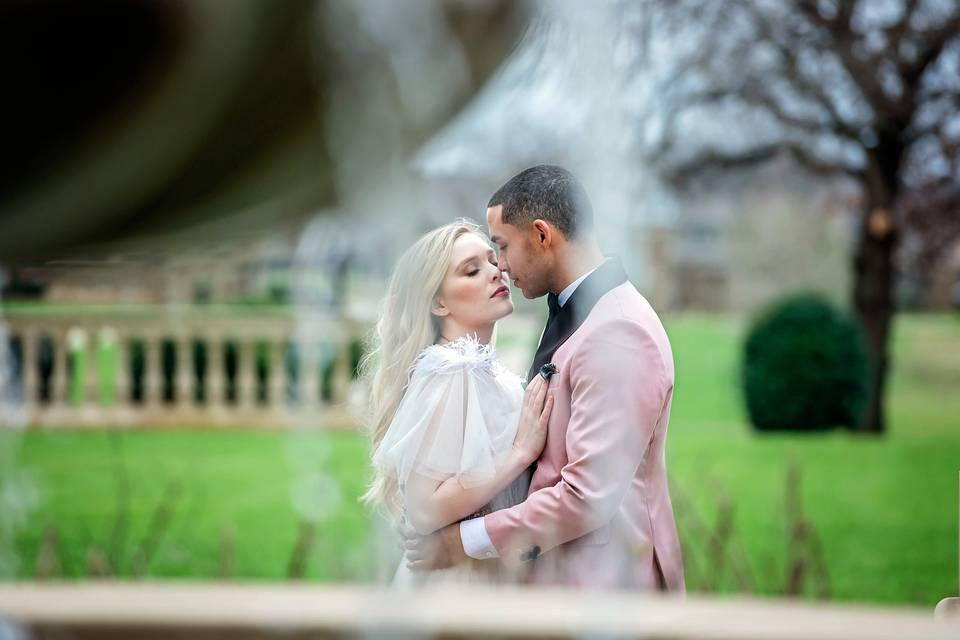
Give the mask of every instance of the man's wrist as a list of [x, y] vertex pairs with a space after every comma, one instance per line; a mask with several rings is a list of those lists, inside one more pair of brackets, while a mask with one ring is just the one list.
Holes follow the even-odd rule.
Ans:
[[484, 517], [477, 518], [461, 521], [459, 529], [461, 541], [464, 552], [468, 557], [479, 560], [498, 558], [499, 555], [487, 531]]
[[464, 550], [461, 538], [459, 524], [453, 524], [445, 527], [440, 532], [443, 545], [448, 555], [451, 565], [461, 564], [469, 559]]

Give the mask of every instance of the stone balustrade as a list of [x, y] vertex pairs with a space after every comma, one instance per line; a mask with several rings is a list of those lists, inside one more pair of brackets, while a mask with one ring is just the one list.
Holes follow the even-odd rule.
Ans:
[[0, 308], [13, 355], [13, 378], [29, 425], [74, 427], [95, 426], [193, 426], [282, 427], [321, 423], [326, 427], [356, 428], [358, 418], [346, 406], [354, 370], [350, 344], [363, 336], [360, 322], [324, 314], [298, 315], [291, 309], [180, 305], [154, 306], [130, 306], [24, 307]]

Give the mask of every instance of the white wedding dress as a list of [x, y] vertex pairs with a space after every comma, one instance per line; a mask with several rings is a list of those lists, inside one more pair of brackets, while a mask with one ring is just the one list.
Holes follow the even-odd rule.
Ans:
[[[446, 344], [429, 346], [421, 352], [411, 367], [409, 384], [392, 422], [373, 456], [373, 464], [383, 472], [395, 474], [400, 488], [401, 504], [406, 504], [404, 492], [407, 479], [412, 471], [440, 481], [455, 477], [466, 487], [475, 486], [491, 479], [509, 454], [516, 432], [524, 392], [521, 378], [496, 362], [494, 347], [478, 342], [474, 336], [466, 336]], [[495, 561], [475, 561], [445, 570], [415, 573], [407, 568], [402, 558], [393, 580], [394, 586], [410, 586], [438, 582], [507, 582], [510, 578]], [[528, 469], [488, 503], [482, 513], [517, 505], [526, 499], [530, 478]]]

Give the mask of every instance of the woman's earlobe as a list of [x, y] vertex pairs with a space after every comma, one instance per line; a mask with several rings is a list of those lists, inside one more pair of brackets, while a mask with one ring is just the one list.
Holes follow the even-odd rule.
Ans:
[[443, 317], [449, 314], [449, 310], [440, 302], [435, 300], [431, 306], [431, 313], [439, 317]]

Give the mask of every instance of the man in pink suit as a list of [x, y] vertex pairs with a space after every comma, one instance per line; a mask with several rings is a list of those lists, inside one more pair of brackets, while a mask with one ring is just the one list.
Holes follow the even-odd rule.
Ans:
[[548, 376], [554, 401], [546, 444], [536, 466], [525, 503], [453, 525], [427, 537], [407, 539], [407, 557], [411, 567], [420, 570], [443, 568], [470, 558], [498, 560], [520, 571], [526, 583], [685, 592], [680, 546], [667, 483], [665, 447], [674, 383], [674, 365], [669, 341], [657, 314], [628, 279], [618, 258], [603, 256], [594, 238], [592, 209], [585, 191], [573, 175], [558, 166], [540, 165], [521, 172], [497, 191], [488, 203], [487, 218], [491, 238], [499, 248], [499, 265], [528, 299], [548, 294], [549, 318], [528, 376]]

